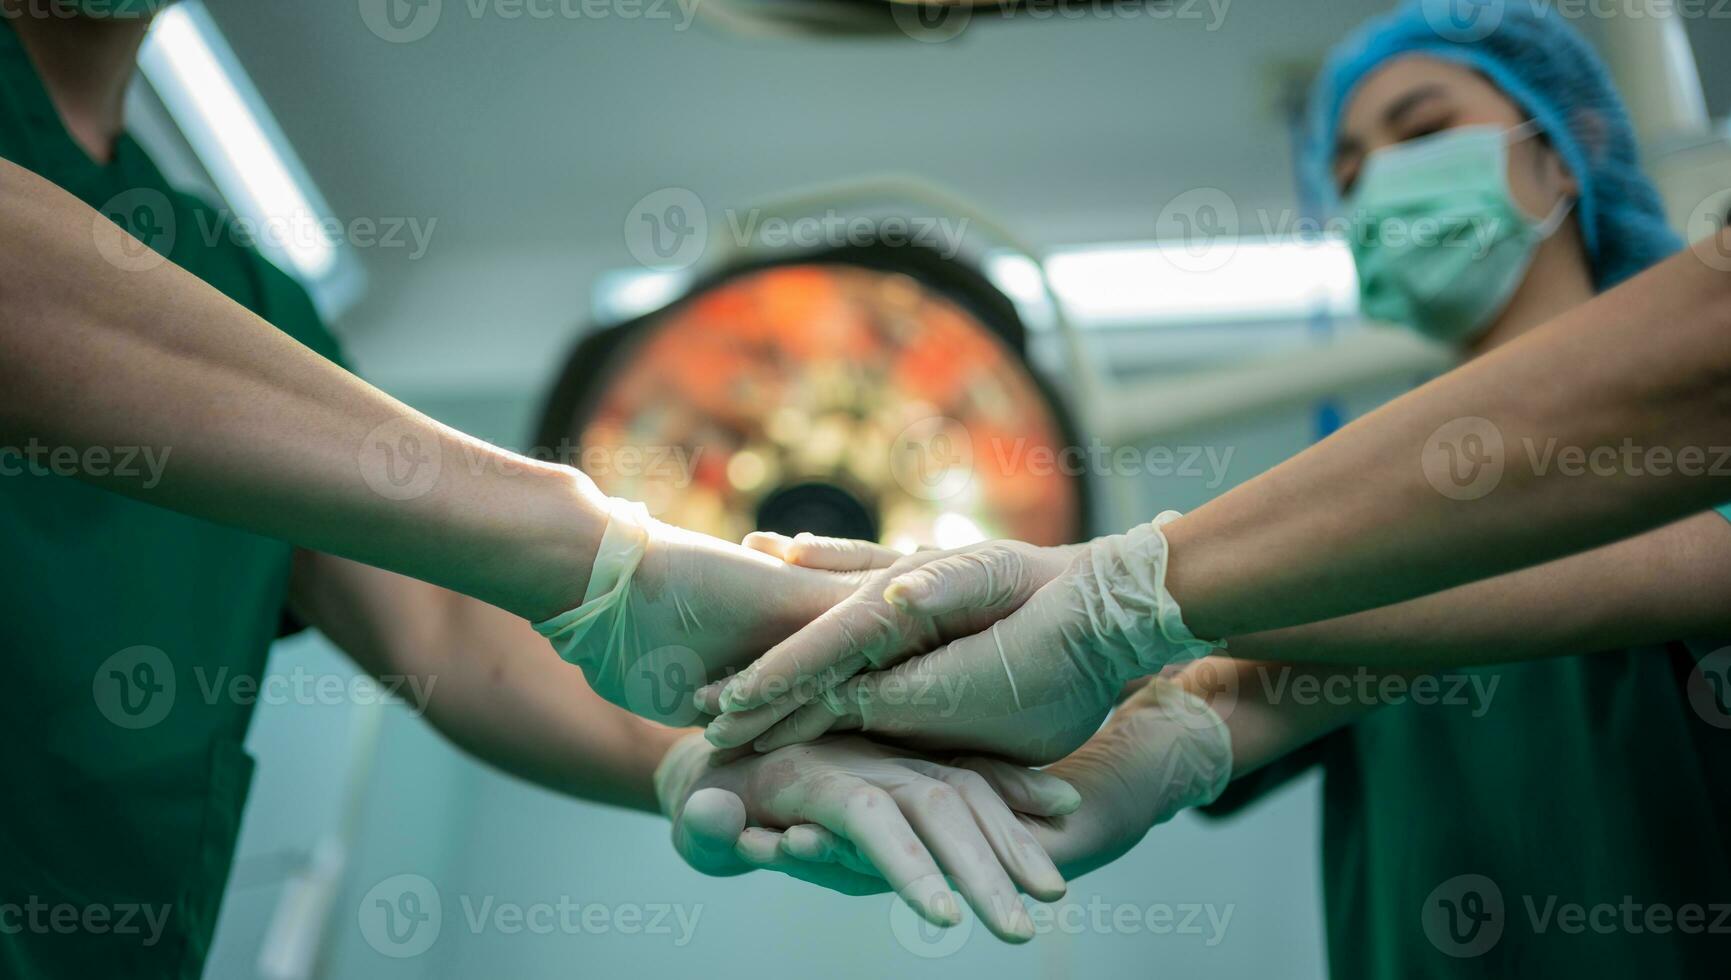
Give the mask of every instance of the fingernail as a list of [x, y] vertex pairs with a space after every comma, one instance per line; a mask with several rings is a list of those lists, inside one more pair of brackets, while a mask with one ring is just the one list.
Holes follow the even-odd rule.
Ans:
[[1020, 941], [1031, 940], [1035, 934], [1035, 927], [1020, 899], [1012, 897], [1011, 902], [1012, 908], [1007, 926], [1007, 930], [1014, 939]]
[[754, 686], [750, 673], [746, 672], [738, 675], [726, 684], [722, 690], [719, 705], [723, 713], [741, 710], [748, 706], [747, 702]]
[[917, 582], [911, 583], [903, 579], [897, 579], [888, 585], [883, 594], [883, 598], [892, 605], [904, 611], [908, 611], [913, 603], [923, 600], [926, 596], [927, 589]]
[[946, 890], [933, 895], [929, 901], [928, 906], [932, 914], [947, 925], [954, 925], [960, 922], [960, 910], [953, 893]]
[[709, 724], [704, 731], [705, 738], [713, 745], [719, 748], [733, 748], [739, 744], [737, 737], [731, 730], [732, 726], [727, 724], [728, 719], [723, 717]]

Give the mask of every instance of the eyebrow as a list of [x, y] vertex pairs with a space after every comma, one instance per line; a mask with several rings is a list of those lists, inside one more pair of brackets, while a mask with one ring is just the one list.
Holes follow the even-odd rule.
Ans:
[[[1434, 83], [1423, 85], [1408, 92], [1385, 108], [1382, 115], [1383, 124], [1391, 128], [1397, 125], [1403, 117], [1428, 100], [1443, 96], [1444, 86]], [[1337, 162], [1346, 153], [1362, 153], [1363, 143], [1356, 137], [1348, 135], [1337, 139], [1334, 149], [1334, 157]]]

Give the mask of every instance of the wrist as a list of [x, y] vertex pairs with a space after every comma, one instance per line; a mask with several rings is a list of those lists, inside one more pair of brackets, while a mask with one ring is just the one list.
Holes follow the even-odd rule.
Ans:
[[715, 751], [700, 731], [689, 731], [678, 735], [663, 754], [653, 773], [654, 794], [659, 810], [670, 819], [676, 816], [698, 781], [709, 768]]
[[520, 580], [519, 598], [507, 609], [532, 622], [540, 622], [583, 604], [600, 545], [610, 519], [606, 498], [585, 475], [569, 467], [545, 467], [537, 470], [519, 541], [506, 545], [503, 556]]
[[1223, 648], [1225, 644], [1201, 639], [1190, 628], [1166, 584], [1170, 547], [1162, 528], [1180, 515], [1170, 511], [1123, 534], [1099, 538], [1089, 544], [1086, 553], [1076, 564], [1082, 600], [1099, 632], [1099, 648], [1124, 680], [1154, 674], [1171, 664], [1196, 660]]

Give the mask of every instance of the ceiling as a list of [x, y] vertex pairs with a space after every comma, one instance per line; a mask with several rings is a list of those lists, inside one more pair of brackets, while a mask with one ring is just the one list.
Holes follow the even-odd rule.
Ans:
[[[340, 327], [367, 375], [389, 388], [540, 383], [586, 315], [590, 284], [600, 271], [633, 265], [625, 226], [635, 203], [661, 188], [688, 188], [713, 210], [733, 208], [815, 184], [889, 172], [916, 175], [959, 192], [1034, 246], [1151, 237], [1161, 208], [1187, 190], [1215, 187], [1233, 198], [1243, 231], [1261, 231], [1259, 213], [1291, 207], [1294, 190], [1280, 94], [1351, 27], [1388, 4], [1383, 0], [1179, 0], [1104, 17], [1122, 5], [1103, 2], [1081, 19], [977, 17], [955, 40], [746, 38], [686, 20], [684, 0], [443, 0], [436, 27], [407, 44], [384, 39], [363, 17], [383, 0], [205, 1], [338, 217], [437, 222], [426, 256], [376, 250], [363, 256], [373, 289]], [[554, 11], [553, 17], [509, 16], [524, 10]], [[660, 9], [663, 20], [627, 14]]]

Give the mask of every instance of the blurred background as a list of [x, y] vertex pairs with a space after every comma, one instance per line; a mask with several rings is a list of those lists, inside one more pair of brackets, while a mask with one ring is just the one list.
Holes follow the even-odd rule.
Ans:
[[[303, 0], [289, 5], [207, 0], [173, 7], [154, 32], [131, 118], [170, 176], [279, 232], [260, 244], [315, 291], [361, 374], [419, 409], [499, 444], [568, 458], [641, 446], [672, 464], [615, 467], [596, 479], [676, 522], [732, 537], [755, 526], [861, 534], [906, 547], [1007, 535], [1058, 542], [1202, 504], [1447, 365], [1435, 350], [1357, 321], [1351, 260], [1294, 188], [1291, 154], [1301, 93], [1326, 48], [1386, 4], [1377, 0], [1042, 4], [921, 19], [868, 0]], [[1248, 815], [1218, 824], [1183, 815], [1113, 866], [1078, 880], [1029, 947], [1004, 947], [979, 928], [924, 934], [886, 898], [844, 898], [769, 874], [713, 881], [688, 870], [667, 844], [665, 821], [573, 802], [499, 776], [458, 754], [404, 707], [358, 698], [260, 705], [248, 742], [260, 763], [209, 973], [221, 977], [713, 976], [1322, 976], [1316, 785], [1302, 780]], [[1614, 64], [1680, 228], [1699, 234], [1724, 219], [1731, 81], [1731, 22], [1653, 8], [1576, 18]], [[279, 642], [270, 674], [349, 678], [355, 671], [316, 634]], [[379, 931], [375, 907], [412, 891], [435, 916], [410, 940]], [[1087, 450], [1055, 465], [987, 450], [1014, 440], [1022, 449]], [[951, 487], [958, 460], [974, 479]]]

